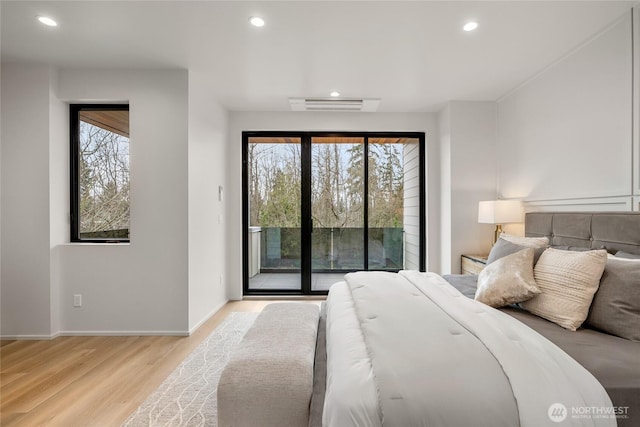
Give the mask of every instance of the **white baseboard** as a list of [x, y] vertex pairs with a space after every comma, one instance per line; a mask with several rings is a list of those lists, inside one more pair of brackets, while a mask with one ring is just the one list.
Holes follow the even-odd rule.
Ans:
[[0, 335], [0, 339], [5, 340], [50, 340], [62, 336], [182, 336], [186, 337], [190, 336], [200, 327], [220, 310], [228, 301], [226, 300], [217, 306], [193, 327], [187, 331], [61, 331], [55, 334], [49, 335]]
[[205, 316], [195, 325], [189, 330], [189, 335], [191, 335], [200, 327], [219, 311], [223, 306], [229, 302], [228, 300], [225, 300], [213, 309], [210, 313]]
[[0, 340], [51, 340], [58, 337], [69, 336], [181, 336], [186, 337], [191, 334], [187, 331], [63, 331], [50, 335], [1, 335]]
[[59, 336], [185, 336], [189, 336], [189, 331], [63, 331], [59, 333]]
[[50, 340], [58, 337], [61, 334], [57, 333], [52, 335], [0, 335], [0, 340]]

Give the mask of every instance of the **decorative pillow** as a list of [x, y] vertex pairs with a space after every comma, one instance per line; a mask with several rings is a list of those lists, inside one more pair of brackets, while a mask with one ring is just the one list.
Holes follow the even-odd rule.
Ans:
[[[497, 260], [508, 255], [512, 254], [527, 248], [527, 246], [512, 243], [506, 240], [501, 237], [497, 241], [492, 248], [488, 257], [487, 261], [487, 265], [492, 263]], [[538, 260], [542, 253], [546, 249], [546, 245], [545, 247], [535, 248], [533, 260], [533, 264], [537, 263]]]
[[640, 259], [640, 255], [638, 254], [634, 254], [622, 251], [619, 251], [615, 253], [615, 257], [619, 258], [630, 259]]
[[546, 237], [524, 237], [514, 236], [504, 233], [500, 234], [500, 238], [512, 243], [527, 247], [538, 248], [547, 248], [549, 245], [549, 239]]
[[601, 279], [599, 288], [594, 297], [589, 314], [585, 323], [599, 330], [640, 343], [640, 259], [634, 260], [614, 257], [610, 257], [607, 262]]
[[515, 244], [508, 241], [502, 238], [499, 238], [491, 249], [487, 261], [487, 265], [488, 265], [499, 259], [517, 252], [527, 248], [524, 246]]
[[479, 274], [475, 299], [492, 307], [500, 307], [528, 300], [541, 292], [536, 285], [533, 274], [533, 268], [534, 248], [526, 248], [519, 251], [503, 257], [486, 266]]
[[567, 251], [548, 248], [542, 255], [534, 269], [534, 279], [542, 293], [521, 304], [522, 307], [532, 313], [551, 321], [567, 329], [574, 331], [584, 322], [587, 317], [593, 297], [597, 290], [607, 259], [607, 250], [596, 250], [584, 252]]
[[[592, 250], [591, 248], [562, 245], [553, 245], [549, 247], [559, 250], [563, 250], [578, 251], [582, 252], [590, 250]], [[601, 248], [599, 249], [603, 249], [605, 248]]]

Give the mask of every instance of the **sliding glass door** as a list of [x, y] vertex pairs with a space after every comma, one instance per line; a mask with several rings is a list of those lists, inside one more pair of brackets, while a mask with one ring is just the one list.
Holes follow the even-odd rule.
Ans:
[[342, 279], [346, 272], [365, 270], [364, 249], [365, 227], [364, 164], [363, 160], [365, 137], [313, 136], [311, 140], [311, 213], [313, 226], [311, 236], [312, 270], [311, 291], [327, 291], [332, 284]]
[[301, 292], [301, 221], [301, 137], [251, 137], [247, 147], [248, 166], [246, 179], [248, 184], [249, 228], [248, 238], [244, 241], [249, 253], [249, 263], [245, 267], [249, 274], [249, 290], [272, 290], [276, 289]]
[[243, 261], [244, 294], [323, 294], [347, 272], [365, 270], [397, 271], [404, 268], [424, 271], [424, 178], [424, 133], [351, 133], [331, 134], [316, 132], [243, 132]]
[[420, 240], [422, 223], [420, 209], [425, 206], [420, 197], [425, 193], [421, 189], [420, 138], [394, 137], [368, 138], [367, 203], [367, 227], [368, 269], [396, 271], [400, 269], [422, 270], [425, 266], [420, 263], [421, 257]]

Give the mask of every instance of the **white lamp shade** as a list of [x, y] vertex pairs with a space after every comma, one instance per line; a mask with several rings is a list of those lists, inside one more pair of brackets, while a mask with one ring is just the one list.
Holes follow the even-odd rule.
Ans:
[[522, 206], [520, 201], [514, 200], [499, 200], [495, 201], [480, 201], [478, 211], [478, 223], [497, 224], [517, 223], [522, 222]]

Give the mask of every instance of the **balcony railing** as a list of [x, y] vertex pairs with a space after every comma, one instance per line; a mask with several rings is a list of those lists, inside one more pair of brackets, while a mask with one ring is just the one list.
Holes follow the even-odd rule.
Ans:
[[[364, 228], [344, 227], [346, 228], [314, 228], [312, 235], [312, 270], [317, 271], [352, 271], [364, 268]], [[250, 258], [253, 273], [292, 270], [299, 270], [301, 257], [301, 228], [252, 227]], [[402, 228], [396, 227], [368, 228], [368, 268], [375, 270], [398, 270], [404, 268], [404, 233]]]

